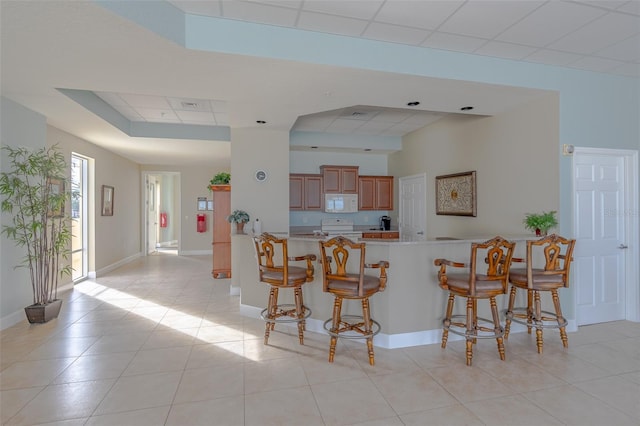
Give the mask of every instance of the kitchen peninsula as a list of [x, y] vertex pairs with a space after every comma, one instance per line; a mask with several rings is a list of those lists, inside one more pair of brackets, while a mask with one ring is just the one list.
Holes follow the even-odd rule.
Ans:
[[[383, 259], [389, 261], [387, 290], [370, 299], [372, 317], [381, 324], [381, 332], [373, 339], [376, 347], [393, 348], [435, 343], [440, 342], [441, 322], [448, 293], [438, 287], [437, 269], [433, 263], [435, 258], [445, 258], [468, 263], [471, 242], [484, 241], [494, 236], [473, 238], [457, 239], [437, 239], [419, 241], [400, 238], [391, 240], [375, 239], [366, 241], [366, 262], [373, 263]], [[307, 330], [325, 333], [322, 325], [331, 315], [333, 298], [322, 290], [322, 267], [316, 262], [314, 280], [304, 286], [304, 303], [313, 311], [307, 322]], [[248, 263], [241, 278], [241, 314], [257, 318], [266, 304], [269, 289], [258, 281], [257, 269]], [[318, 241], [328, 238], [324, 235], [302, 235], [291, 233], [289, 237], [289, 256], [320, 253]], [[243, 253], [243, 259], [254, 259], [252, 238], [248, 235], [237, 235], [233, 241]], [[502, 236], [516, 242], [516, 256], [521, 257], [525, 254], [526, 240], [536, 238], [532, 235], [520, 236]], [[357, 315], [361, 309], [357, 301], [345, 301], [343, 313]], [[498, 299], [499, 309], [506, 308], [507, 296], [502, 296]], [[479, 305], [479, 315], [486, 318], [491, 316]], [[464, 303], [458, 303], [455, 310], [464, 313]], [[285, 300], [283, 295], [283, 303], [292, 303]]]

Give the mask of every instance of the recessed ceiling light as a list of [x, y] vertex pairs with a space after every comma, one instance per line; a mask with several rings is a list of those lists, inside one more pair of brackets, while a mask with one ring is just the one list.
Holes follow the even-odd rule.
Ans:
[[313, 149], [317, 149], [319, 147], [317, 146], [312, 146], [309, 148]]
[[367, 148], [365, 148], [364, 151], [367, 152], [371, 151], [373, 149]]
[[407, 103], [407, 106], [417, 106], [421, 103], [417, 101], [412, 101]]
[[256, 123], [259, 124], [266, 124], [266, 121], [262, 120], [257, 120]]
[[465, 106], [460, 108], [461, 111], [469, 111], [474, 109], [474, 107], [472, 106]]

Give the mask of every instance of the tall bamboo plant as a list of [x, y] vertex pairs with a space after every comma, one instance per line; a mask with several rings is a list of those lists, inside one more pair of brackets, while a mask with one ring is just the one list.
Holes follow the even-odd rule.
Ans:
[[25, 267], [29, 269], [32, 288], [34, 305], [44, 305], [57, 299], [58, 281], [61, 276], [71, 274], [72, 267], [68, 263], [71, 239], [70, 220], [64, 213], [66, 201], [70, 198], [66, 183], [67, 162], [57, 146], [32, 150], [23, 147], [17, 148], [2, 146], [8, 158], [9, 170], [0, 173], [0, 193], [2, 197], [1, 210], [12, 215], [13, 219], [2, 227], [2, 233], [15, 242], [17, 246], [26, 248], [26, 253], [17, 267]]

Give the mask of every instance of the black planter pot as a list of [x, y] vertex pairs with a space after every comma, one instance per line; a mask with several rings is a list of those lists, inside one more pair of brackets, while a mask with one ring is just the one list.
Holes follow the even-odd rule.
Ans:
[[31, 305], [24, 308], [28, 321], [32, 324], [45, 323], [53, 319], [58, 317], [61, 307], [62, 301], [61, 299], [57, 299], [45, 305]]

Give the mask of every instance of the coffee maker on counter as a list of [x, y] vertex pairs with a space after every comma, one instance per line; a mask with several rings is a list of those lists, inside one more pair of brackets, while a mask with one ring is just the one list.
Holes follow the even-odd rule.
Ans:
[[384, 215], [386, 216], [381, 216], [380, 221], [380, 229], [383, 230], [387, 231], [390, 230], [391, 224], [391, 217]]

